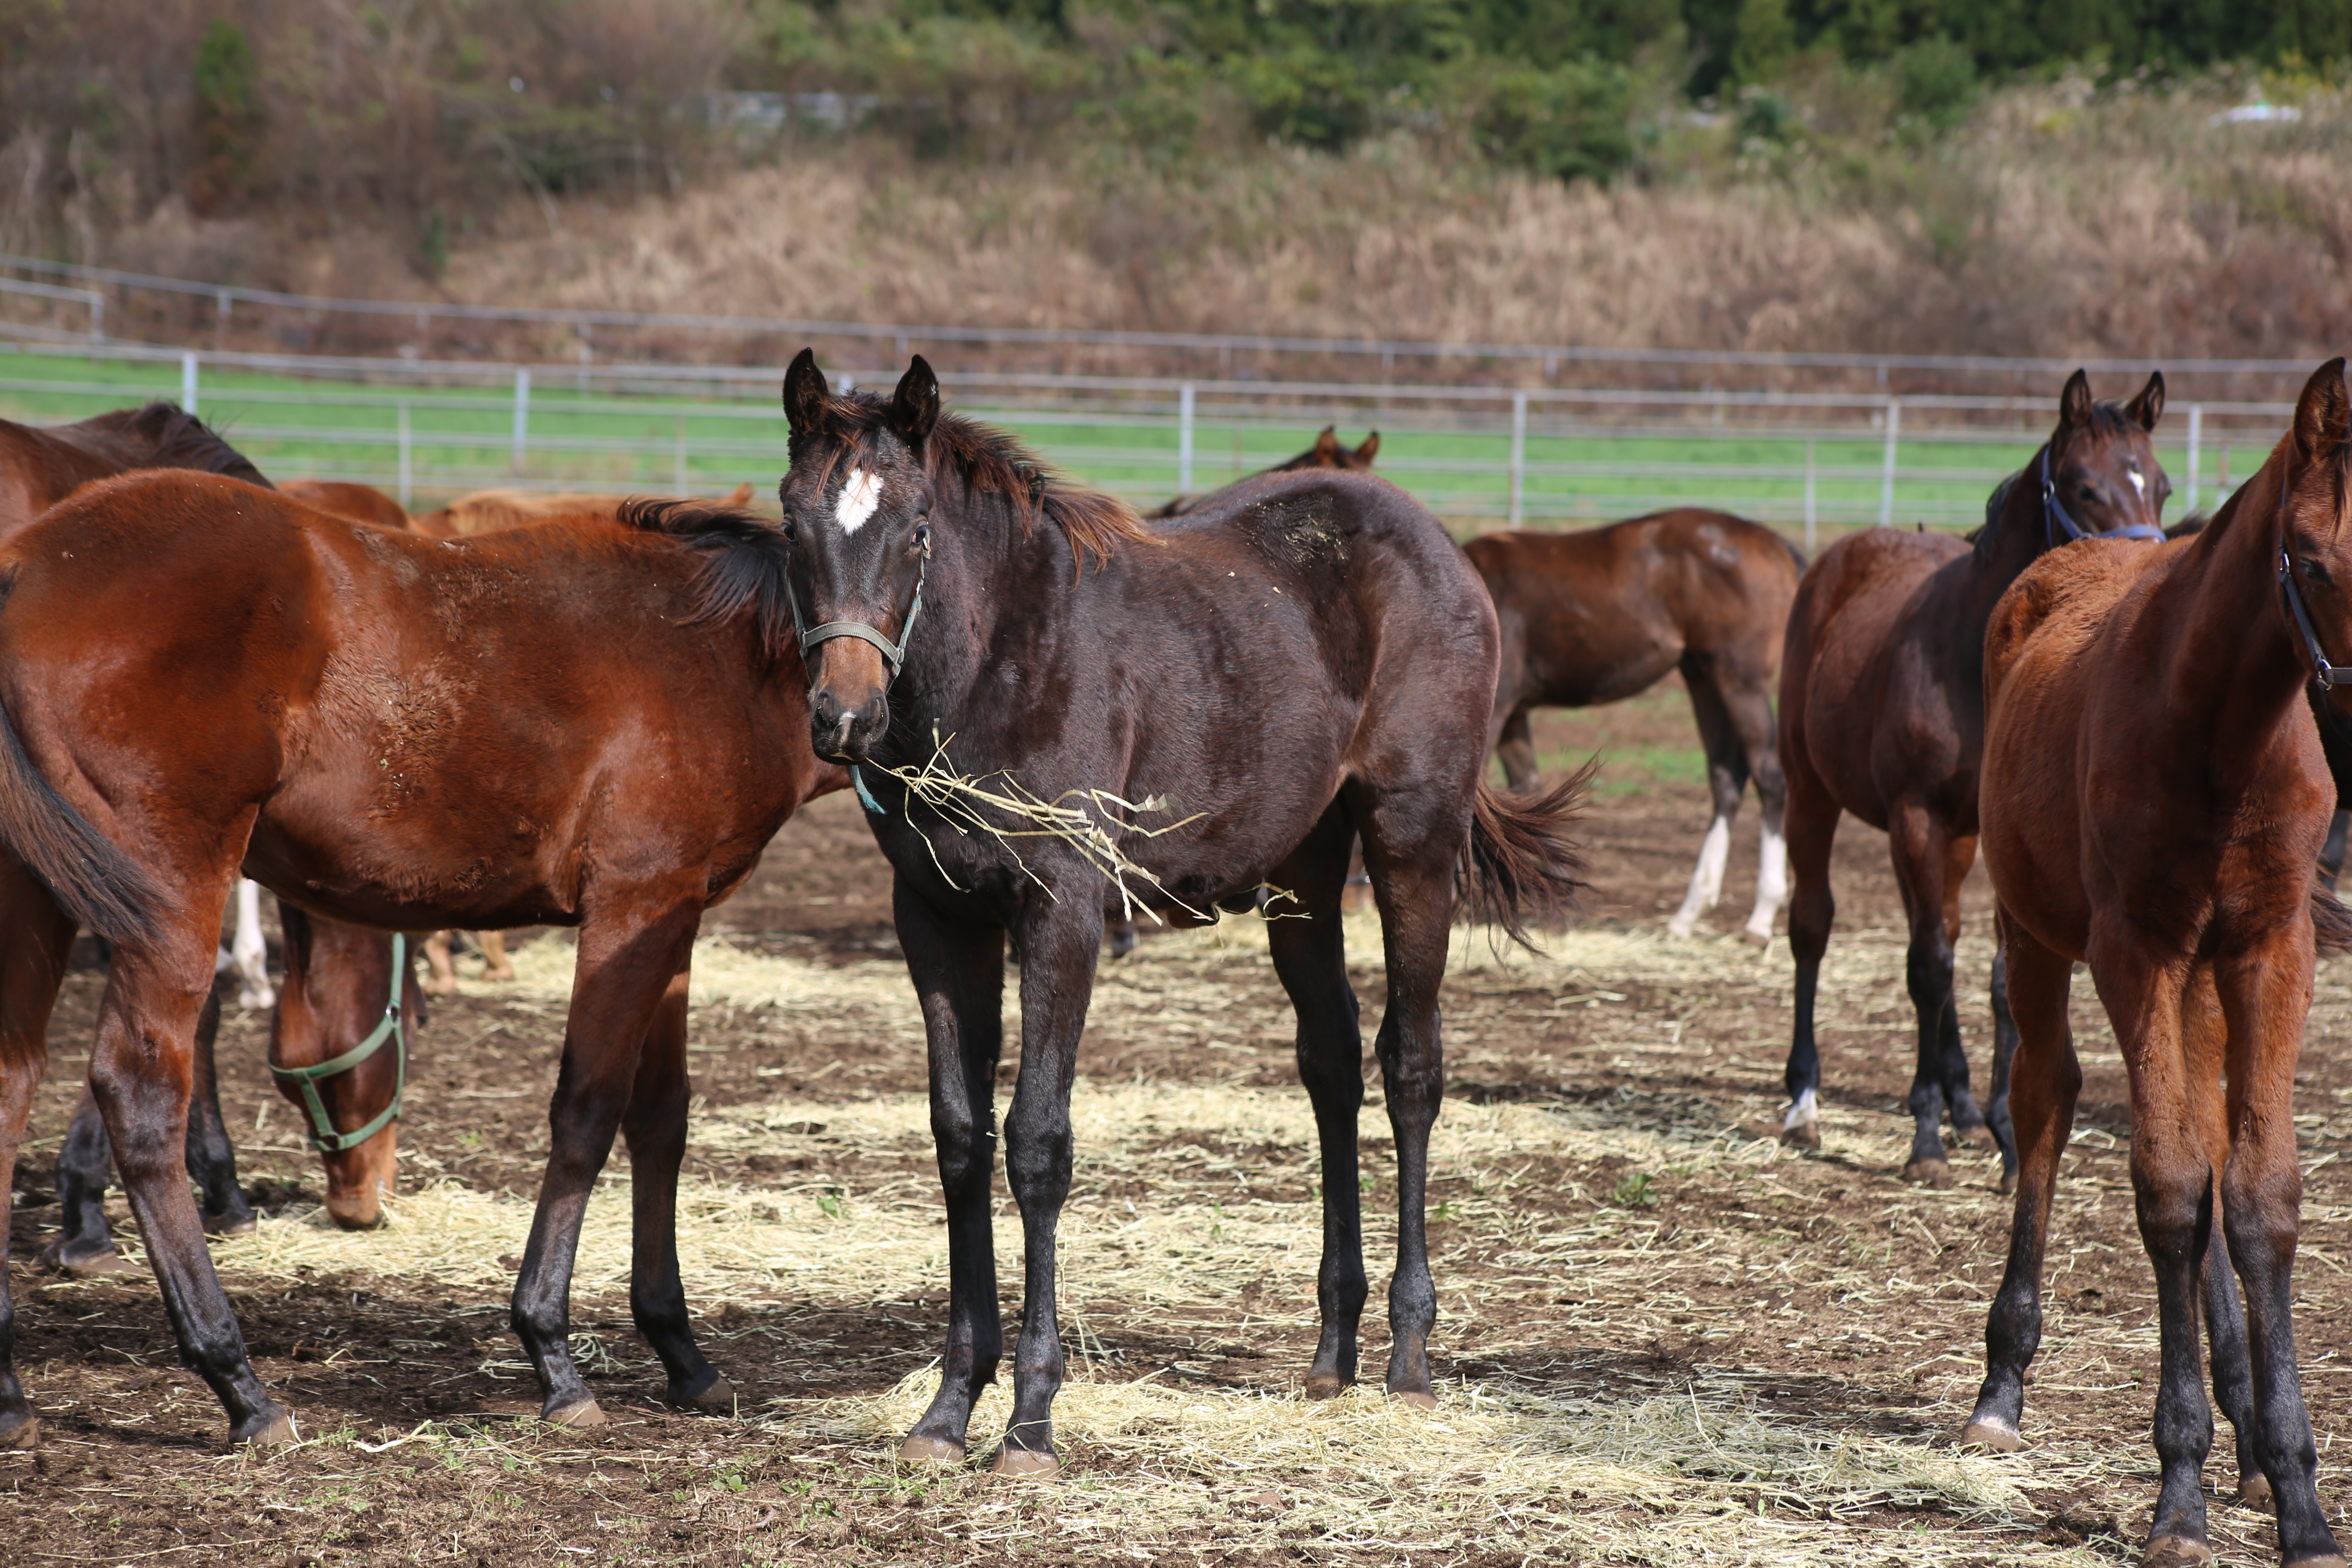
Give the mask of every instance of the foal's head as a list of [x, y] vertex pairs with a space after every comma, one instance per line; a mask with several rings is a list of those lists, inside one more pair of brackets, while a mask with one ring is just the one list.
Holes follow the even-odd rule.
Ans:
[[812, 353], [804, 348], [787, 372], [782, 400], [790, 426], [790, 468], [779, 487], [786, 533], [793, 544], [790, 574], [804, 636], [820, 635], [803, 649], [811, 685], [812, 738], [819, 755], [847, 762], [862, 760], [888, 727], [887, 692], [919, 610], [919, 592], [930, 551], [933, 492], [923, 451], [940, 414], [939, 384], [928, 363], [918, 355], [877, 419], [867, 410], [834, 398]]
[[1293, 458], [1275, 466], [1269, 472], [1281, 472], [1311, 469], [1330, 469], [1349, 471], [1369, 471], [1373, 468], [1381, 439], [1378, 431], [1370, 431], [1366, 439], [1354, 448], [1347, 447], [1337, 438], [1335, 426], [1328, 426], [1318, 434], [1313, 447]]
[[2079, 369], [2067, 381], [2061, 395], [2059, 421], [2045, 447], [2046, 458], [2022, 479], [2042, 494], [2045, 543], [2061, 545], [2075, 535], [2065, 528], [2069, 521], [2081, 534], [2159, 538], [2160, 513], [2171, 487], [2155, 455], [2151, 436], [2164, 407], [2165, 389], [2161, 373], [2154, 373], [2138, 395], [2125, 405], [2094, 401], [2086, 374]]
[[2316, 657], [2336, 665], [2338, 675], [2352, 682], [2352, 397], [2346, 385], [2344, 359], [2339, 357], [2321, 365], [2300, 394], [2291, 430], [2269, 467], [2284, 462], [2279, 473], [2275, 542], [2291, 581], [2290, 603], [2300, 600], [2318, 645]]

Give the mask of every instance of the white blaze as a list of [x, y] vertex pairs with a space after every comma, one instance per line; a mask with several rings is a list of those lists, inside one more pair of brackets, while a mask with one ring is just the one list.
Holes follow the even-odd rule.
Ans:
[[836, 520], [845, 534], [853, 533], [872, 517], [878, 507], [882, 487], [881, 476], [853, 468], [840, 492], [836, 510]]

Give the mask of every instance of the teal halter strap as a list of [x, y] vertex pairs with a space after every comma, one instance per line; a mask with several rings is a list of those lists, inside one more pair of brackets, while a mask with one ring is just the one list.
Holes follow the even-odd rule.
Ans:
[[[284, 1068], [272, 1063], [269, 1070], [279, 1082], [298, 1085], [312, 1122], [311, 1143], [323, 1153], [341, 1152], [360, 1146], [400, 1117], [404, 1091], [405, 1044], [401, 1015], [404, 983], [406, 977], [406, 952], [404, 934], [393, 934], [391, 994], [383, 1018], [354, 1049], [309, 1068]], [[337, 1131], [319, 1093], [318, 1082], [357, 1068], [374, 1055], [388, 1038], [394, 1044], [396, 1079], [394, 1091], [388, 1107], [361, 1128], [349, 1133]]]

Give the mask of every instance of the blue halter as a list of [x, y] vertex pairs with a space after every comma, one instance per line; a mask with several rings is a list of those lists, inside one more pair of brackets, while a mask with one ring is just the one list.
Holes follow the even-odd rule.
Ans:
[[2134, 523], [2108, 532], [2094, 533], [2083, 529], [2072, 519], [2058, 498], [2051, 471], [2049, 445], [2045, 444], [2041, 456], [2041, 484], [2045, 520], [2045, 544], [2053, 549], [2060, 541], [2058, 535], [2062, 529], [2068, 542], [2089, 538], [2162, 541], [2164, 536], [2159, 527], [2145, 523]]

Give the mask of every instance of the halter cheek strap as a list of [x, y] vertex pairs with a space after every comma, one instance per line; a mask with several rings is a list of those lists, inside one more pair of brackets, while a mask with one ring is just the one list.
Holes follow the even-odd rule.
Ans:
[[2164, 537], [2160, 528], [2146, 523], [2134, 523], [2105, 533], [2094, 533], [2080, 527], [2067, 512], [2057, 494], [2051, 468], [2049, 446], [2045, 444], [2041, 456], [2041, 487], [2045, 516], [2045, 543], [2055, 548], [2062, 530], [2068, 542], [2090, 538], [2153, 540], [2161, 541]]
[[2352, 668], [2332, 666], [2326, 658], [2298, 587], [2292, 574], [2292, 561], [2283, 543], [2279, 557], [2278, 578], [2292, 616], [2303, 638], [2314, 667], [2314, 682], [2324, 690], [2337, 687], [2352, 686]]
[[[401, 1116], [404, 1093], [405, 1049], [401, 1006], [407, 965], [404, 934], [393, 934], [391, 990], [385, 1015], [372, 1032], [353, 1049], [316, 1065], [289, 1068], [272, 1063], [269, 1069], [279, 1083], [297, 1085], [312, 1123], [311, 1144], [324, 1153], [342, 1152], [364, 1143]], [[317, 1089], [320, 1081], [355, 1068], [373, 1056], [388, 1039], [394, 1043], [395, 1088], [389, 1106], [362, 1127], [350, 1132], [338, 1132]]]
[[930, 552], [925, 542], [915, 592], [896, 643], [877, 627], [863, 623], [840, 621], [824, 623], [813, 627], [806, 626], [788, 574], [785, 579], [785, 591], [803, 657], [824, 641], [847, 637], [868, 642], [883, 655], [894, 683], [904, 663], [907, 648], [922, 606], [923, 590]]

